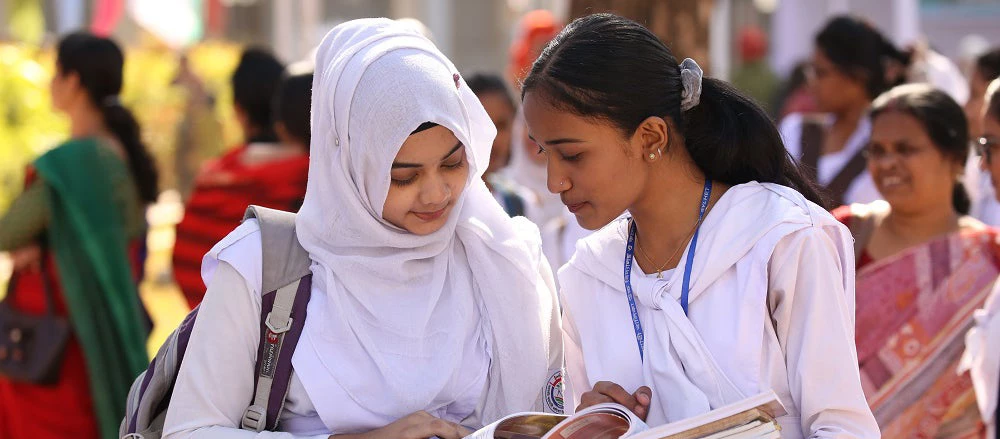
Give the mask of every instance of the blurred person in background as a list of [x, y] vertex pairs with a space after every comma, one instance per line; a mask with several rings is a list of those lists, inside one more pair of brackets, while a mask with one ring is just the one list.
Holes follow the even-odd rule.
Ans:
[[189, 58], [184, 54], [178, 61], [178, 71], [172, 83], [181, 87], [186, 93], [184, 113], [177, 129], [173, 166], [176, 177], [176, 188], [183, 199], [187, 199], [193, 189], [194, 183], [201, 165], [210, 159], [219, 156], [224, 146], [222, 139], [222, 126], [214, 111], [215, 105], [215, 98], [191, 67]]
[[[987, 86], [992, 81], [1000, 76], [1000, 48], [995, 48], [980, 55], [974, 60], [970, 73], [969, 84], [970, 96], [965, 105], [965, 110], [969, 123], [969, 129], [970, 137], [975, 141], [984, 135], [983, 121], [984, 99]], [[988, 224], [995, 226], [1000, 225], [1000, 203], [997, 202], [994, 187], [991, 183], [991, 177], [982, 171], [979, 158], [973, 155], [967, 164], [966, 171], [966, 182], [972, 202], [971, 215]]]
[[946, 93], [927, 84], [911, 84], [895, 87], [875, 100], [872, 111], [872, 135], [867, 147], [868, 169], [885, 201], [836, 208], [833, 215], [850, 228], [855, 240], [857, 273], [856, 288], [856, 346], [865, 394], [885, 438], [933, 437], [948, 438], [983, 437], [970, 374], [956, 372], [965, 344], [965, 332], [973, 322], [973, 311], [982, 307], [1000, 272], [1000, 251], [995, 230], [968, 216], [969, 202], [960, 179], [968, 152], [967, 124], [962, 107]]
[[739, 68], [733, 74], [732, 83], [759, 103], [773, 116], [776, 110], [773, 104], [779, 86], [778, 79], [768, 64], [766, 57], [768, 50], [768, 44], [767, 35], [758, 27], [753, 26], [742, 29], [739, 34], [738, 40], [741, 63]]
[[507, 213], [511, 216], [525, 216], [530, 218], [529, 210], [533, 211], [537, 209], [537, 199], [530, 191], [498, 173], [510, 163], [511, 147], [511, 133], [517, 109], [514, 98], [501, 77], [497, 75], [477, 73], [465, 79], [473, 93], [474, 92], [489, 115], [497, 130], [497, 135], [494, 139], [491, 151], [489, 166], [483, 176], [488, 188]]
[[[970, 373], [975, 390], [977, 403], [981, 417], [988, 429], [987, 437], [996, 437], [998, 423], [1000, 415], [998, 411], [998, 390], [1000, 390], [1000, 282], [994, 287], [983, 308], [975, 313], [975, 324], [966, 336], [966, 348], [958, 371]], [[987, 180], [993, 189], [992, 193], [999, 194], [1000, 179], [993, 176], [1000, 176], [1000, 158], [996, 158], [1000, 151], [1000, 79], [994, 79], [987, 87], [976, 126], [981, 127], [981, 136], [974, 142], [978, 155], [978, 163], [986, 173]]]
[[[73, 33], [58, 43], [55, 75], [51, 82], [52, 106], [70, 118], [71, 138], [36, 160], [29, 171], [26, 188], [0, 222], [0, 251], [13, 251], [16, 271], [4, 305], [21, 314], [44, 315], [49, 311], [70, 321], [70, 337], [61, 355], [57, 381], [50, 385], [16, 381], [0, 375], [0, 438], [116, 438], [131, 381], [147, 366], [146, 339], [149, 327], [135, 286], [142, 273], [142, 255], [146, 235], [145, 208], [157, 198], [157, 170], [141, 139], [140, 129], [131, 112], [118, 101], [122, 86], [123, 52], [113, 41], [86, 33]], [[0, 362], [16, 360], [17, 353], [0, 348]], [[47, 312], [49, 300], [55, 306]]]
[[519, 91], [523, 80], [534, 62], [551, 39], [561, 30], [562, 25], [549, 10], [534, 10], [524, 15], [520, 21], [517, 34], [510, 48], [510, 57], [507, 74], [508, 81]]
[[809, 62], [800, 62], [794, 68], [791, 74], [782, 87], [780, 92], [776, 98], [775, 108], [777, 109], [778, 121], [790, 114], [797, 113], [813, 113], [817, 111], [815, 100], [809, 90], [806, 71], [809, 69]]
[[859, 18], [840, 16], [829, 21], [816, 37], [812, 62], [807, 71], [809, 86], [821, 114], [789, 114], [781, 123], [780, 130], [789, 152], [819, 184], [825, 188], [832, 206], [856, 202], [871, 202], [881, 198], [870, 176], [865, 170], [864, 148], [870, 135], [871, 125], [867, 112], [871, 101], [884, 91], [902, 81], [908, 61], [905, 55], [877, 30]]
[[[173, 259], [174, 277], [192, 309], [200, 302], [205, 290], [201, 275], [202, 258], [212, 246], [239, 225], [247, 206], [251, 204], [291, 211], [297, 210], [304, 196], [308, 166], [308, 137], [302, 138], [301, 127], [309, 125], [308, 114], [311, 87], [303, 87], [303, 79], [290, 78], [277, 100], [286, 113], [280, 116], [288, 119], [275, 122], [274, 98], [284, 71], [281, 63], [271, 53], [258, 49], [246, 49], [233, 75], [232, 82], [237, 117], [243, 129], [247, 143], [234, 149], [217, 160], [206, 165], [197, 177], [192, 195], [185, 205], [184, 217], [177, 227]], [[276, 131], [284, 133], [285, 140], [294, 139], [291, 143], [279, 142]]]

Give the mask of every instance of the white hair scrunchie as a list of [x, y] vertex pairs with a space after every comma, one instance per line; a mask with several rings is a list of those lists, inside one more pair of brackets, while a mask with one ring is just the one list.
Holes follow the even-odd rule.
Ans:
[[682, 85], [683, 86], [682, 97], [680, 107], [683, 112], [687, 111], [699, 104], [702, 87], [703, 71], [697, 63], [692, 58], [686, 58], [679, 66]]

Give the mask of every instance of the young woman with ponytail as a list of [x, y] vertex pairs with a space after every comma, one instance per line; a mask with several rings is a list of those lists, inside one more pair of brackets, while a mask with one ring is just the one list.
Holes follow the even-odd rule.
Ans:
[[157, 173], [152, 159], [141, 141], [140, 129], [130, 111], [121, 105], [123, 53], [113, 41], [81, 32], [63, 37], [57, 48], [56, 71], [51, 83], [52, 105], [71, 119], [71, 138], [37, 159], [31, 166], [25, 190], [0, 220], [0, 250], [15, 254], [15, 273], [6, 300], [9, 308], [20, 314], [46, 315], [46, 302], [52, 300], [54, 314], [68, 320], [71, 328], [54, 383], [42, 384], [15, 380], [0, 374], [0, 437], [7, 438], [108, 438], [117, 437], [118, 425], [125, 408], [126, 396], [132, 380], [147, 364], [145, 344], [149, 327], [135, 287], [142, 270], [141, 256], [146, 233], [145, 207], [157, 197]]
[[1000, 272], [1000, 251], [995, 230], [968, 216], [970, 201], [960, 180], [966, 160], [968, 140], [967, 123], [962, 107], [942, 91], [921, 83], [896, 87], [876, 98], [871, 109], [872, 137], [866, 148], [868, 170], [886, 201], [838, 208], [833, 213], [853, 231], [857, 258], [857, 348], [861, 375], [868, 400], [885, 437], [917, 437], [922, 435], [945, 438], [983, 437], [971, 375], [956, 372], [966, 341], [965, 332], [975, 320], [974, 311], [983, 306]]
[[850, 233], [823, 208], [820, 196], [791, 160], [776, 129], [762, 109], [724, 82], [704, 77], [692, 59], [679, 64], [668, 48], [643, 26], [615, 15], [599, 14], [577, 19], [556, 37], [537, 60], [523, 86], [523, 104], [529, 133], [547, 159], [549, 190], [558, 193], [583, 227], [599, 231], [580, 241], [573, 259], [559, 271], [566, 364], [566, 408], [571, 410], [610, 400], [625, 404], [653, 426], [688, 418], [772, 389], [789, 412], [779, 420], [783, 437], [878, 438], [879, 431], [862, 392], [854, 346], [854, 277]]
[[833, 17], [819, 32], [814, 39], [815, 48], [807, 73], [809, 88], [820, 112], [815, 114], [799, 113], [790, 114], [781, 121], [780, 130], [789, 152], [803, 167], [809, 178], [819, 183], [832, 208], [842, 204], [872, 202], [881, 198], [865, 168], [865, 159], [862, 151], [870, 135], [871, 123], [867, 112], [872, 100], [883, 92], [905, 80], [909, 57], [898, 49], [879, 31], [861, 18], [850, 16]]

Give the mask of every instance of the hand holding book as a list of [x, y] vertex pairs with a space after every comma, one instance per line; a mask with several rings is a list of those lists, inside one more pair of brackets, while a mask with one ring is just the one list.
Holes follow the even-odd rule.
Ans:
[[601, 381], [596, 383], [593, 389], [581, 395], [581, 404], [577, 407], [577, 411], [599, 404], [606, 403], [616, 403], [630, 409], [635, 416], [644, 421], [645, 421], [651, 401], [652, 392], [650, 388], [646, 386], [642, 386], [633, 393], [629, 393], [622, 387], [615, 383], [607, 381]]

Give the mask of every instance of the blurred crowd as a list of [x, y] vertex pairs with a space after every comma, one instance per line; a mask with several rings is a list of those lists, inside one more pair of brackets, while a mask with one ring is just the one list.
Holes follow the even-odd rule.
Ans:
[[[146, 341], [152, 322], [136, 288], [146, 275], [160, 283], [176, 282], [191, 310], [203, 299], [202, 257], [240, 223], [249, 204], [295, 212], [303, 204], [309, 167], [312, 59], [286, 64], [264, 48], [224, 49], [180, 57], [166, 87], [178, 93], [181, 112], [137, 121], [124, 93], [126, 53], [112, 40], [82, 32], [63, 36], [52, 55], [55, 69], [48, 87], [53, 109], [68, 118], [68, 136], [49, 151], [18, 151], [20, 159], [38, 156], [19, 173], [21, 190], [0, 217], [0, 251], [9, 253], [13, 272], [1, 310], [48, 318], [69, 328], [51, 339], [62, 351], [44, 378], [18, 379], [0, 376], [0, 438], [43, 437], [116, 437], [131, 380], [148, 366]], [[863, 385], [886, 437], [911, 437], [921, 431], [952, 438], [981, 436], [996, 410], [997, 378], [977, 379], [976, 366], [1000, 368], [1000, 360], [979, 357], [965, 345], [994, 343], [996, 328], [970, 333], [1000, 271], [1000, 246], [994, 226], [1000, 226], [1000, 160], [996, 159], [1000, 142], [1000, 46], [981, 52], [966, 72], [924, 43], [900, 49], [864, 19], [841, 15], [830, 20], [814, 38], [814, 53], [784, 82], [766, 66], [767, 35], [752, 27], [739, 34], [740, 65], [730, 81], [770, 110], [789, 153], [823, 190], [830, 210], [854, 234], [857, 277], [857, 346]], [[544, 255], [554, 270], [571, 260], [578, 240], [588, 235], [551, 188], [544, 156], [526, 132], [519, 87], [536, 58], [563, 26], [550, 12], [539, 10], [522, 17], [504, 72], [462, 72], [498, 130], [483, 181], [509, 216], [524, 216], [540, 228]], [[167, 199], [183, 203], [183, 216], [177, 224], [170, 267], [145, 274], [150, 207]], [[164, 142], [158, 122], [172, 117], [169, 154], [151, 153], [150, 142]], [[192, 65], [216, 63], [233, 68], [205, 75]], [[890, 384], [920, 380], [919, 391], [902, 392]], [[913, 358], [903, 354], [914, 346], [930, 346]], [[0, 346], [0, 362], [19, 354]], [[929, 405], [938, 409], [930, 421], [925, 415]], [[30, 99], [7, 94], [4, 99]]]

